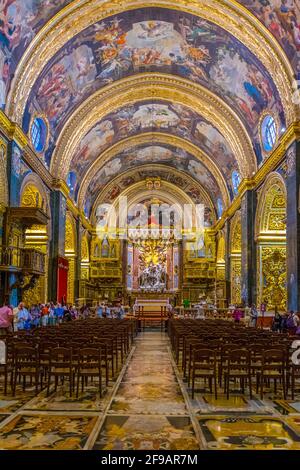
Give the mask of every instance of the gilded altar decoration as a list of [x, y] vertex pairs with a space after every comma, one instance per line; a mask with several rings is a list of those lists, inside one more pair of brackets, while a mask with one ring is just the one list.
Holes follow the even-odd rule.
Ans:
[[236, 304], [236, 305], [241, 304], [241, 278], [242, 274], [241, 263], [241, 259], [239, 258], [232, 258], [231, 261], [231, 303]]
[[261, 299], [265, 300], [268, 306], [268, 310], [272, 310], [276, 308], [281, 311], [285, 311], [287, 302], [287, 285], [286, 287], [287, 279], [286, 256], [286, 248], [262, 247], [262, 292]]

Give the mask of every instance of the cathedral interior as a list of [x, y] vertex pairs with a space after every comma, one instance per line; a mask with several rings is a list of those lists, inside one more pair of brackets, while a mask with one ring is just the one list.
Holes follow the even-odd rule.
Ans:
[[299, 0], [63, 0], [1, 0], [0, 5], [0, 450], [220, 450], [300, 450], [300, 362], [293, 352], [300, 331], [300, 243], [300, 7]]

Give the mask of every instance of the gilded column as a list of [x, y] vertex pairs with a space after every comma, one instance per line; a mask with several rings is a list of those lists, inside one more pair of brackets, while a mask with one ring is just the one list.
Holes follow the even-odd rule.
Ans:
[[286, 180], [287, 190], [287, 221], [286, 225], [287, 231], [287, 279], [288, 301], [288, 310], [300, 311], [300, 194], [299, 190], [300, 186], [300, 142], [296, 142], [287, 150], [287, 176]]

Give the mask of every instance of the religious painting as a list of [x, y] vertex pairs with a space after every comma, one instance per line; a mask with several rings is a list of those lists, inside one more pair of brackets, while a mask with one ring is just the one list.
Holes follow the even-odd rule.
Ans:
[[[249, 133], [257, 145], [254, 146], [259, 154], [260, 148], [257, 127], [261, 113], [267, 109], [277, 115], [284, 125], [283, 110], [279, 95], [268, 72], [252, 53], [241, 43], [226, 31], [216, 25], [188, 14], [171, 10], [156, 8], [145, 8], [127, 12], [111, 17], [89, 27], [72, 38], [51, 60], [44, 69], [32, 90], [27, 106], [24, 127], [27, 133], [31, 116], [38, 109], [47, 115], [53, 136], [57, 136], [69, 116], [85, 99], [101, 87], [125, 77], [143, 72], [162, 72], [180, 76], [202, 85], [222, 98], [241, 118]], [[160, 107], [158, 125], [176, 121], [176, 116], [169, 111], [165, 120], [166, 109]], [[147, 109], [142, 109], [136, 117], [142, 125], [147, 123]]]
[[203, 150], [219, 167], [228, 182], [228, 189], [232, 199], [235, 193], [234, 182], [230, 180], [232, 172], [238, 173], [237, 163], [234, 155], [224, 137], [215, 127], [189, 108], [172, 103], [143, 101], [122, 108], [114, 113], [108, 115], [86, 134], [72, 159], [71, 166], [78, 176], [77, 181], [81, 178], [94, 161], [107, 149], [115, 143], [124, 138], [136, 135], [140, 132], [167, 132], [189, 140]]
[[300, 48], [300, 6], [298, 0], [239, 0], [239, 2], [249, 9], [269, 30], [274, 36], [283, 48], [298, 74], [300, 74], [300, 66], [298, 56]]
[[[194, 178], [199, 183], [200, 183], [211, 197], [215, 204], [217, 204], [217, 200], [220, 196], [220, 191], [219, 186], [214, 177], [201, 162], [194, 157], [183, 150], [169, 145], [154, 145], [144, 144], [127, 150], [113, 158], [106, 163], [96, 172], [89, 185], [87, 192], [87, 199], [91, 201], [90, 208], [95, 201], [98, 194], [110, 180], [112, 176], [119, 172], [119, 173], [127, 171], [132, 168], [152, 163], [168, 165], [180, 171], [185, 172]], [[191, 186], [187, 191], [195, 197], [196, 188]], [[199, 203], [203, 202], [202, 197]], [[160, 176], [158, 173], [156, 176]]]
[[13, 77], [16, 67], [26, 49], [37, 33], [51, 17], [57, 13], [60, 9], [69, 4], [72, 0], [2, 0], [0, 3], [0, 13], [1, 17], [0, 32], [0, 108], [4, 109], [6, 100], [6, 96], [10, 82]]

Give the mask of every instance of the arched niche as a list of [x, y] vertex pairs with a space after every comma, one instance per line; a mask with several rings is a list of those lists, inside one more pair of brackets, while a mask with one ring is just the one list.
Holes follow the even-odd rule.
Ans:
[[[49, 248], [51, 224], [49, 202], [49, 195], [41, 179], [35, 174], [29, 174], [24, 180], [21, 187], [21, 207], [39, 208], [49, 216], [49, 220], [47, 225], [34, 225], [27, 229], [25, 233], [25, 248], [32, 248], [42, 252], [45, 256], [45, 275], [38, 278], [34, 287], [28, 290], [23, 293], [23, 301], [28, 305], [37, 304], [41, 302], [46, 303], [48, 300], [48, 288]], [[30, 279], [29, 275], [25, 280], [25, 285]]]
[[286, 273], [287, 269], [286, 262], [286, 210], [287, 206], [286, 199], [286, 187], [283, 178], [277, 173], [271, 173], [267, 178], [264, 184], [260, 189], [258, 195], [258, 203], [256, 219], [257, 263], [257, 274], [258, 306], [263, 302], [267, 304], [267, 310], [271, 311], [277, 308], [281, 311], [285, 311], [287, 302]]

